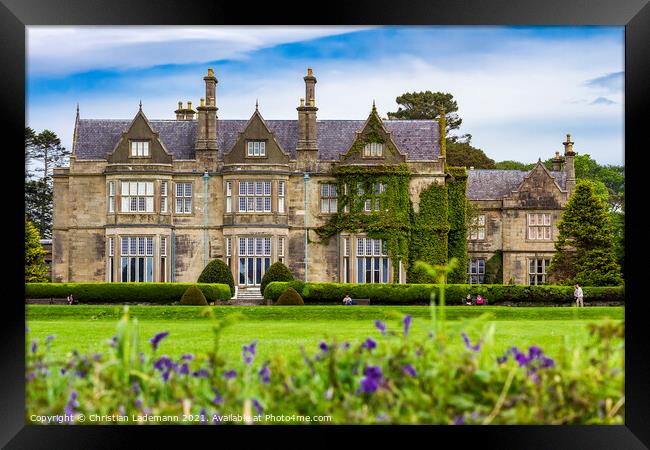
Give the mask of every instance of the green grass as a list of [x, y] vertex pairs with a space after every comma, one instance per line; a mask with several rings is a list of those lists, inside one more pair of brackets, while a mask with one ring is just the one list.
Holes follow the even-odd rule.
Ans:
[[[339, 341], [359, 342], [370, 336], [375, 338], [380, 334], [373, 324], [375, 320], [386, 320], [389, 330], [402, 333], [401, 315], [410, 314], [414, 317], [410, 335], [425, 336], [431, 328], [430, 309], [425, 306], [330, 306], [241, 307], [229, 306], [212, 308], [217, 317], [240, 312], [245, 318], [225, 330], [221, 340], [221, 352], [227, 358], [240, 358], [242, 346], [258, 338], [258, 353], [262, 359], [278, 353], [290, 357], [299, 356], [301, 344], [311, 353], [316, 353], [319, 340], [332, 337]], [[566, 344], [570, 349], [588, 339], [586, 324], [607, 319], [624, 320], [624, 307], [591, 307], [587, 308], [551, 307], [475, 307], [453, 306], [446, 308], [447, 327], [451, 345], [463, 346], [460, 331], [466, 331], [474, 344], [489, 326], [495, 325], [495, 352], [502, 352], [513, 346], [526, 347], [535, 344], [543, 348], [546, 353], [553, 356]], [[107, 343], [114, 334], [117, 321], [122, 315], [122, 307], [110, 306], [27, 305], [26, 316], [29, 329], [28, 340], [37, 339], [41, 342], [49, 335], [57, 336], [51, 344], [52, 353], [61, 357], [75, 349], [82, 353], [107, 351]], [[184, 353], [206, 352], [213, 345], [213, 336], [209, 319], [200, 315], [204, 307], [182, 306], [131, 306], [129, 310], [132, 317], [139, 318], [141, 343], [148, 346], [148, 339], [159, 331], [169, 331], [170, 336], [162, 341], [158, 353], [177, 357]]]

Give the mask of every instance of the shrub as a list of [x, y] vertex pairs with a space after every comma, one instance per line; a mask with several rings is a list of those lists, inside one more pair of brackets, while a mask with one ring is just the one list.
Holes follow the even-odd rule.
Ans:
[[422, 266], [414, 264], [408, 271], [408, 283], [413, 284], [431, 284], [435, 281], [433, 278]]
[[190, 286], [185, 292], [181, 298], [180, 303], [182, 305], [192, 305], [207, 306], [207, 301], [203, 293], [198, 287], [194, 286]]
[[202, 291], [208, 301], [212, 302], [229, 300], [231, 296], [229, 287], [224, 284], [169, 283], [168, 283], [25, 283], [25, 298], [66, 298], [70, 292], [81, 303], [136, 303], [140, 302], [162, 304], [170, 304], [178, 301], [189, 286], [196, 286]]
[[260, 292], [264, 295], [264, 291], [267, 285], [272, 282], [277, 281], [293, 281], [294, 277], [286, 266], [281, 262], [276, 262], [270, 266], [263, 277], [260, 288]]
[[[274, 282], [269, 284], [265, 290], [265, 298], [275, 301], [289, 286], [299, 292], [306, 303], [317, 304], [340, 304], [346, 292], [353, 298], [369, 298], [372, 304], [429, 304], [432, 290], [439, 291], [439, 285], [431, 284], [359, 284], [303, 282]], [[474, 297], [480, 293], [487, 299], [489, 305], [515, 304], [522, 305], [573, 305], [573, 286], [562, 286], [488, 285], [446, 284], [446, 305], [461, 305], [468, 294]], [[624, 287], [592, 287], [588, 286], [583, 288], [585, 301], [589, 303], [614, 304], [624, 304]]]
[[304, 305], [304, 302], [301, 296], [294, 288], [288, 287], [280, 296], [275, 304], [278, 305]]
[[222, 260], [214, 259], [207, 264], [200, 275], [197, 281], [200, 283], [219, 283], [229, 285], [231, 293], [230, 298], [232, 298], [235, 294], [235, 285], [231, 270]]
[[39, 242], [40, 236], [37, 228], [28, 218], [25, 214], [25, 282], [43, 282], [47, 281], [47, 266], [45, 265], [44, 258], [45, 252]]

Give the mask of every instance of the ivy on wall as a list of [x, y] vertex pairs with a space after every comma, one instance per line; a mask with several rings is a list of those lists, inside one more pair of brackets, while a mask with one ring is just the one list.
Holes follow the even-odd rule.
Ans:
[[450, 273], [448, 283], [464, 283], [466, 278], [467, 256], [467, 237], [468, 233], [466, 216], [467, 208], [467, 200], [466, 196], [468, 175], [465, 167], [447, 167], [447, 173], [452, 177], [447, 181], [448, 191], [449, 230], [448, 239], [448, 259], [456, 258], [458, 263], [454, 271]]
[[502, 252], [501, 250], [497, 250], [494, 255], [489, 258], [486, 262], [485, 273], [485, 284], [503, 284], [503, 273]]
[[[449, 282], [464, 282], [467, 250], [466, 197], [467, 174], [464, 168], [449, 168], [445, 185], [433, 183], [421, 191], [417, 213], [410, 199], [409, 184], [412, 175], [406, 163], [369, 165], [337, 165], [330, 174], [337, 179], [338, 212], [324, 225], [315, 230], [325, 244], [330, 237], [346, 232], [354, 233], [365, 232], [370, 238], [386, 240], [387, 252], [393, 262], [401, 260], [407, 272], [407, 282], [417, 283], [422, 274], [413, 270], [415, 261], [419, 260], [432, 264], [444, 264], [452, 257], [459, 259], [459, 267], [450, 276]], [[343, 163], [352, 161], [361, 154], [365, 145], [372, 142], [383, 143], [386, 157], [400, 155], [388, 138], [374, 107], [366, 127], [342, 159]], [[371, 211], [365, 211], [366, 200], [370, 200]], [[377, 188], [382, 184], [386, 186], [384, 192]], [[377, 198], [379, 202], [379, 210], [375, 210]], [[392, 280], [397, 283], [397, 272]]]

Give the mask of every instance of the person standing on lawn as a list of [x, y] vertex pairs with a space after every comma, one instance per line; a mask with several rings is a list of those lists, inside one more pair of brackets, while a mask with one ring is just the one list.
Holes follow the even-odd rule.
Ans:
[[584, 307], [583, 300], [583, 291], [579, 284], [577, 282], [575, 286], [574, 296], [578, 307]]

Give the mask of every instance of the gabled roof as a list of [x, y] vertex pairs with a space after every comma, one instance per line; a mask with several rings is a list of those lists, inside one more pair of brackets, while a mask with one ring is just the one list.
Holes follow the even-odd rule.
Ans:
[[[468, 186], [467, 190], [468, 198], [472, 200], [501, 200], [505, 196], [518, 188], [524, 180], [525, 177], [535, 169], [534, 167], [531, 171], [483, 169], [473, 170], [468, 170]], [[566, 172], [548, 171], [558, 185], [562, 190], [566, 190]]]
[[[391, 134], [392, 139], [402, 152], [407, 155], [407, 161], [420, 160], [435, 160], [440, 154], [438, 124], [432, 120], [386, 120], [383, 125]], [[74, 151], [78, 160], [89, 159], [106, 159], [130, 124], [131, 120], [80, 119], [77, 129], [77, 138]], [[318, 120], [317, 124], [318, 130], [318, 159], [323, 160], [339, 160], [339, 155], [349, 149], [355, 137], [355, 132], [361, 131], [365, 120]], [[157, 132], [166, 149], [177, 159], [194, 159], [198, 125], [196, 120], [148, 120], [151, 127]], [[263, 120], [284, 150], [295, 160], [298, 135], [298, 120]], [[249, 121], [245, 120], [225, 120], [217, 119], [217, 141], [220, 157], [231, 149]]]

